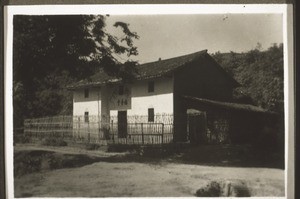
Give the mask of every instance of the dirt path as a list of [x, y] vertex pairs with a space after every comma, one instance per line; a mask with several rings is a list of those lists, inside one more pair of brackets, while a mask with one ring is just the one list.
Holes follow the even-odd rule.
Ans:
[[[132, 196], [136, 197], [159, 196], [163, 197], [180, 196], [194, 196], [197, 190], [211, 181], [228, 181], [242, 183], [249, 189], [251, 196], [284, 196], [284, 170], [279, 169], [259, 168], [218, 167], [172, 163], [165, 161], [157, 163], [119, 162], [109, 162], [103, 160], [98, 162], [77, 168], [60, 169], [29, 174], [15, 179], [15, 197], [28, 197], [32, 196], [37, 197], [102, 197]], [[104, 155], [112, 155], [109, 153], [95, 151], [99, 156]], [[72, 151], [69, 153], [77, 153], [76, 151]], [[23, 150], [30, 150], [28, 147]], [[79, 153], [87, 153], [83, 151]], [[17, 149], [22, 151], [22, 148]]]

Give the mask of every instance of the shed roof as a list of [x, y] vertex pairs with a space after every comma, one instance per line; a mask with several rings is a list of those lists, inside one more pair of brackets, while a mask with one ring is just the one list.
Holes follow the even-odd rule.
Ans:
[[277, 114], [274, 112], [272, 112], [264, 109], [260, 107], [248, 104], [243, 104], [228, 102], [217, 101], [213, 100], [195, 97], [189, 96], [183, 96], [183, 98], [190, 101], [190, 102], [194, 102], [199, 104], [201, 105], [205, 105], [205, 107], [211, 107], [219, 109], [228, 110], [241, 111], [258, 113], [262, 113]]
[[[209, 57], [213, 60], [207, 52], [207, 50], [204, 50], [190, 54], [172, 58], [163, 60], [160, 60], [139, 65], [137, 65], [137, 73], [135, 77], [136, 80], [143, 80], [153, 78], [161, 77], [166, 75], [171, 74], [180, 68], [185, 66], [189, 63], [198, 59], [204, 59]], [[89, 78], [78, 82], [69, 86], [68, 88], [71, 89], [83, 87], [89, 87], [98, 86], [104, 84], [118, 82], [122, 79], [114, 76], [111, 76], [104, 72], [101, 68], [98, 73], [95, 74]], [[225, 71], [220, 65], [215, 62], [216, 67], [232, 82], [235, 87], [240, 85], [228, 74]]]

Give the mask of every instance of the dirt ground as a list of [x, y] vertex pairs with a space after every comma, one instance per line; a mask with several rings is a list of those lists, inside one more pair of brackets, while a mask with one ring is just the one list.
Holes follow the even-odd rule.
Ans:
[[[214, 181], [222, 182], [227, 181], [242, 184], [248, 189], [251, 196], [284, 196], [284, 170], [273, 168], [256, 168], [238, 167], [208, 166], [192, 164], [179, 163], [172, 162], [167, 159], [160, 161], [124, 161], [114, 161], [116, 157], [126, 156], [126, 153], [108, 153], [101, 151], [88, 152], [83, 150], [65, 149], [64, 150], [54, 147], [45, 149], [45, 151], [51, 151], [56, 154], [83, 155], [96, 157], [85, 166], [49, 170], [45, 169], [21, 176], [15, 177], [15, 197], [122, 197], [141, 197], [154, 197], [158, 196], [163, 197], [195, 196], [196, 191], [201, 188], [206, 186], [209, 182]], [[15, 147], [15, 152], [41, 150], [39, 147], [20, 147]]]

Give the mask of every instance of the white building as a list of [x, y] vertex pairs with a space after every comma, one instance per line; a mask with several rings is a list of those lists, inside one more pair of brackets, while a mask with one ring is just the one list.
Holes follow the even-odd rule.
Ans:
[[[74, 91], [73, 104], [73, 115], [77, 117], [84, 116], [86, 125], [91, 125], [88, 116], [96, 116], [102, 120], [96, 124], [98, 129], [106, 127], [112, 129], [111, 124], [118, 124], [118, 131], [125, 131], [125, 133], [117, 132], [120, 137], [127, 135], [128, 124], [132, 122], [135, 123], [165, 123], [163, 115], [172, 118], [170, 122], [174, 128], [174, 139], [178, 141], [182, 141], [186, 140], [186, 112], [189, 107], [184, 100], [184, 96], [188, 96], [220, 101], [232, 101], [232, 89], [239, 85], [238, 83], [225, 72], [205, 50], [191, 54], [164, 60], [159, 60], [154, 62], [143, 64], [137, 66], [137, 74], [131, 83], [125, 83], [120, 79], [108, 75], [102, 70], [88, 79], [79, 82], [68, 87]], [[135, 121], [131, 118], [138, 118]]]

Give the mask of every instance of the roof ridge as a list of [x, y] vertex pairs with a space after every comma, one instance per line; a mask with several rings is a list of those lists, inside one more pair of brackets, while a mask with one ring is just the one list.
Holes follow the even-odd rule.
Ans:
[[[162, 60], [155, 61], [137, 65], [136, 70], [137, 68], [137, 72], [134, 77], [138, 80], [154, 78], [161, 77], [165, 75], [170, 75], [170, 73], [180, 69], [181, 68], [187, 66], [187, 63], [193, 62], [199, 59], [207, 59], [207, 57], [212, 57], [206, 52], [209, 50], [206, 49], [192, 53], [179, 56]], [[71, 86], [72, 88], [78, 87], [89, 86], [91, 85], [98, 86], [101, 84], [112, 82], [117, 82], [120, 80], [116, 76], [112, 76], [106, 73], [105, 69], [100, 68], [97, 72], [90, 77], [91, 81], [86, 82], [83, 80], [78, 82]], [[231, 76], [228, 80], [236, 82]], [[216, 61], [215, 63], [222, 69]], [[226, 75], [225, 71], [222, 72]], [[213, 58], [210, 59], [214, 60]]]
[[136, 65], [139, 66], [137, 67], [144, 65], [150, 64], [158, 62], [166, 61], [179, 58], [184, 58], [182, 57], [189, 56], [199, 54], [199, 55], [203, 53], [207, 53], [208, 50], [206, 49], [203, 50], [191, 53], [178, 56], [165, 59], [162, 59], [154, 61], [144, 63]]

